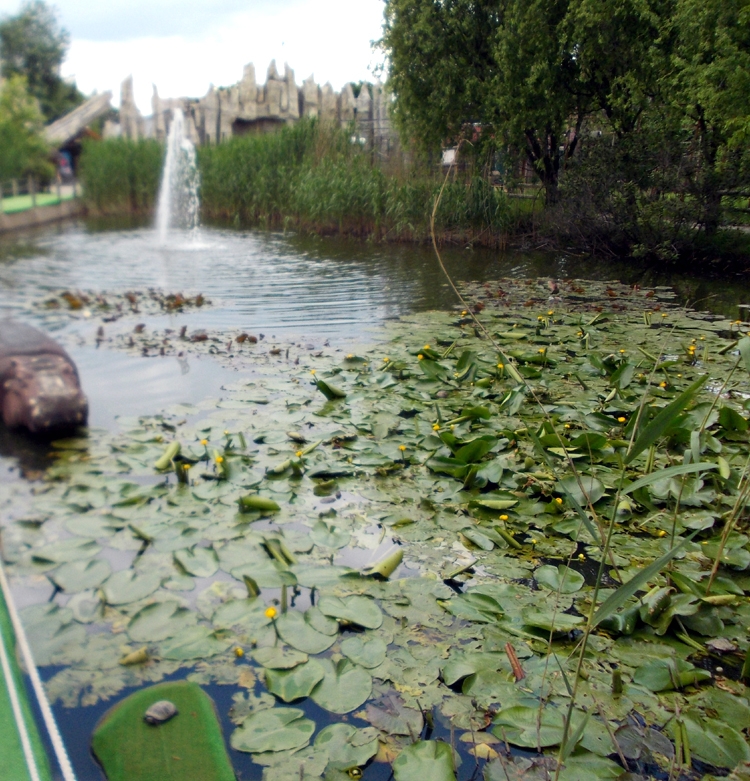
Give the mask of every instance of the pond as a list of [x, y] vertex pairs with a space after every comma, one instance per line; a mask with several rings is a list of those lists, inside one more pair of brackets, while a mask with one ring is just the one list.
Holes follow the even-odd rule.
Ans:
[[[287, 698], [318, 726], [342, 719], [361, 730], [410, 718], [433, 737], [455, 745], [464, 763], [458, 777], [469, 779], [492, 749], [467, 754], [473, 743], [469, 696], [458, 696], [448, 712], [437, 709], [438, 662], [426, 650], [433, 641], [446, 659], [450, 651], [444, 636], [453, 617], [485, 622], [494, 609], [454, 598], [472, 580], [461, 577], [473, 551], [490, 550], [505, 540], [490, 528], [476, 536], [444, 519], [440, 535], [421, 532], [436, 504], [467, 501], [470, 477], [447, 462], [430, 477], [441, 497], [400, 474], [411, 465], [430, 458], [423, 427], [442, 397], [440, 371], [423, 387], [410, 387], [398, 412], [372, 395], [411, 375], [408, 367], [369, 382], [373, 360], [389, 361], [373, 343], [397, 344], [405, 356], [410, 334], [450, 332], [450, 318], [429, 319], [428, 311], [460, 309], [429, 247], [367, 245], [346, 240], [204, 228], [196, 235], [179, 235], [162, 248], [149, 227], [95, 229], [77, 222], [0, 242], [0, 316], [11, 315], [54, 331], [77, 362], [92, 409], [88, 436], [53, 446], [0, 430], [0, 504], [8, 529], [6, 554], [15, 564], [14, 591], [35, 635], [57, 715], [80, 781], [103, 778], [88, 749], [96, 721], [115, 701], [148, 682], [193, 677], [216, 701], [226, 740], [244, 717], [269, 705], [257, 667], [276, 668], [261, 652], [274, 642], [269, 622], [251, 608], [242, 634], [228, 615], [256, 584], [264, 603], [286, 607], [288, 585], [293, 616], [305, 615], [311, 644], [300, 649], [286, 613], [279, 620], [289, 656], [319, 655], [333, 644], [335, 659], [355, 659], [357, 672], [390, 664], [398, 686], [390, 689], [368, 672], [352, 688], [374, 686], [375, 712], [340, 707], [338, 674], [325, 657], [300, 664], [331, 681], [328, 697]], [[455, 281], [480, 286], [485, 280], [531, 279], [525, 291], [534, 304], [518, 321], [542, 319], [550, 303], [546, 278], [617, 280], [645, 290], [671, 284], [678, 303], [693, 302], [733, 321], [747, 312], [750, 284], [743, 279], [711, 280], [558, 254], [445, 248], [442, 259]], [[315, 589], [351, 588], [338, 582], [410, 542], [416, 545], [384, 585], [357, 587], [389, 607], [363, 626], [329, 595], [325, 614], [316, 606]], [[152, 465], [166, 444], [179, 437], [188, 466], [211, 473], [194, 479], [190, 498], [173, 475], [155, 473]], [[433, 564], [418, 546], [427, 538], [454, 561], [455, 575], [425, 587], [421, 574]], [[145, 582], [149, 565], [162, 577], [155, 587], [122, 599], [110, 579], [136, 570]], [[148, 671], [116, 666], [121, 650], [135, 650], [141, 639], [158, 652]], [[237, 522], [237, 493], [258, 494], [283, 509], [277, 518], [252, 510]], [[49, 638], [49, 626], [90, 643], [92, 666]], [[264, 768], [234, 746], [229, 752], [239, 778], [260, 779]], [[175, 634], [156, 638], [147, 619], [153, 592], [164, 613]], [[436, 603], [407, 643], [395, 637], [401, 627], [417, 625], [414, 605], [425, 599]], [[529, 570], [540, 562], [532, 556], [506, 569], [515, 584], [529, 583]], [[281, 564], [278, 540], [285, 540], [294, 557], [312, 556], [309, 566]], [[562, 549], [549, 535], [538, 547], [545, 561], [558, 560]], [[209, 664], [173, 641], [187, 632], [204, 652]], [[389, 778], [390, 765], [376, 762], [364, 768], [367, 781]], [[345, 378], [350, 405], [345, 417], [336, 406], [338, 378]], [[293, 767], [265, 757], [272, 778], [286, 779]], [[394, 649], [393, 659], [366, 661], [384, 642]], [[531, 677], [542, 675], [530, 649], [521, 654]], [[322, 641], [334, 617], [340, 620], [341, 640]], [[70, 490], [38, 481], [48, 467]], [[490, 450], [501, 453], [510, 439], [497, 429]], [[377, 448], [355, 442], [353, 430], [368, 431]], [[175, 308], [160, 294], [183, 294], [189, 302]], [[457, 414], [457, 432], [482, 425]], [[90, 554], [103, 577], [80, 570]], [[475, 689], [480, 703], [493, 684], [486, 681]], [[429, 729], [414, 704], [435, 716]], [[96, 594], [100, 586], [110, 595], [106, 609]], [[494, 664], [503, 647], [497, 635], [492, 648]], [[232, 648], [246, 649], [238, 660], [225, 658]], [[221, 474], [224, 457], [233, 464], [230, 476]], [[351, 469], [335, 455], [350, 452]], [[544, 327], [574, 328], [551, 320]], [[475, 651], [470, 633], [461, 641]], [[258, 342], [236, 342], [241, 333]], [[239, 527], [246, 546], [236, 545]]]

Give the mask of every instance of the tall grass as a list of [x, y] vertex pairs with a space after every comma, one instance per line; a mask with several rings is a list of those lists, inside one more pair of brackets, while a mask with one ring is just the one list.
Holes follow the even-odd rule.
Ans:
[[157, 199], [164, 154], [164, 146], [155, 140], [130, 141], [123, 139], [112, 139], [102, 142], [90, 140], [85, 142], [80, 163], [80, 175], [83, 186], [85, 200], [89, 207], [100, 214], [113, 214], [124, 213], [147, 214], [153, 211]]
[[[203, 147], [198, 150], [203, 218], [239, 226], [292, 229], [323, 234], [339, 233], [379, 239], [424, 241], [429, 238], [430, 213], [443, 181], [443, 172], [412, 162], [390, 169], [375, 162], [372, 152], [350, 142], [350, 132], [305, 119], [274, 134], [238, 136], [218, 146]], [[129, 142], [117, 140], [86, 144], [81, 161], [87, 202], [100, 213], [149, 211], [153, 208], [157, 195], [163, 148], [154, 141]], [[520, 215], [506, 195], [483, 178], [462, 172], [445, 186], [435, 224], [441, 238], [493, 245], [505, 242], [506, 236], [516, 230]]]

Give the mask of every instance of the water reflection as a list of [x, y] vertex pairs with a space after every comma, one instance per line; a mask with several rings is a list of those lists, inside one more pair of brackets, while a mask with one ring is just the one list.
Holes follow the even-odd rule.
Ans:
[[[170, 315], [170, 327], [186, 322], [197, 328], [238, 328], [287, 335], [361, 336], [365, 329], [387, 319], [417, 311], [455, 306], [457, 302], [438, 266], [431, 247], [418, 245], [383, 245], [353, 240], [203, 228], [198, 238], [178, 236], [170, 247], [159, 246], [154, 230], [143, 226], [128, 230], [98, 230], [99, 225], [74, 224], [38, 232], [17, 243], [18, 252], [9, 247], [10, 240], [0, 240], [0, 310], [21, 311], [53, 290], [66, 287], [78, 290], [117, 291], [155, 287], [171, 292], [204, 293], [215, 305], [190, 315]], [[621, 281], [642, 286], [673, 285], [683, 301], [737, 318], [739, 304], [750, 302], [750, 281], [741, 276], [719, 279], [700, 275], [701, 269], [655, 271], [637, 263], [576, 257], [555, 253], [486, 250], [451, 247], [442, 252], [447, 271], [458, 281], [482, 281], [507, 277], [572, 277]]]

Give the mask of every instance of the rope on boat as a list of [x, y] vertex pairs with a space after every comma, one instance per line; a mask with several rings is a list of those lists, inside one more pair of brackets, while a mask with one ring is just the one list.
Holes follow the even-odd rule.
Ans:
[[[11, 595], [9, 584], [1, 560], [0, 562], [0, 587], [4, 596], [17, 642], [19, 647], [52, 744], [64, 781], [76, 781], [75, 775], [45, 692], [24, 630]], [[32, 781], [40, 781], [33, 754], [26, 753], [26, 744], [24, 744], [24, 750], [28, 764], [31, 755], [30, 771], [32, 775]], [[19, 712], [14, 711], [20, 730], [25, 733], [29, 752], [31, 748], [24, 719], [20, 715], [20, 705]], [[9, 683], [9, 690], [13, 692], [12, 697], [18, 698], [14, 679], [6, 673]], [[7, 661], [4, 642], [0, 644], [3, 654], [3, 660]]]

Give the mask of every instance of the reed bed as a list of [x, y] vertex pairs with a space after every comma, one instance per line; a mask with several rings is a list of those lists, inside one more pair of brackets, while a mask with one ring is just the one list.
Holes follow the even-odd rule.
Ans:
[[124, 139], [112, 139], [105, 141], [86, 141], [80, 163], [80, 174], [86, 202], [90, 210], [100, 214], [118, 214], [122, 213], [149, 214], [154, 210], [157, 199], [165, 148], [156, 140], [148, 139], [135, 142]]
[[[349, 131], [306, 120], [271, 134], [241, 136], [217, 146], [202, 147], [198, 151], [203, 219], [243, 227], [289, 229], [322, 234], [342, 234], [391, 241], [428, 241], [429, 223], [434, 200], [444, 181], [441, 170], [409, 162], [393, 170], [377, 161], [371, 151], [351, 143]], [[150, 212], [156, 203], [163, 150], [157, 142], [113, 140], [85, 145], [81, 169], [89, 207], [100, 213]], [[508, 235], [516, 232], [524, 219], [513, 200], [482, 177], [461, 171], [447, 183], [437, 212], [436, 227], [440, 240], [503, 245]]]

